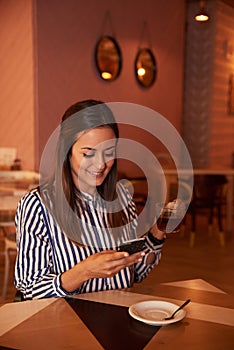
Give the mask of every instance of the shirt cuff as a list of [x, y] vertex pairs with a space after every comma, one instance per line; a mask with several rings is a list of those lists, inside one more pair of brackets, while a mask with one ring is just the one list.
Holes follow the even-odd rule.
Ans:
[[63, 274], [61, 274], [57, 276], [56, 275], [55, 282], [55, 288], [58, 295], [62, 297], [71, 296], [77, 294], [79, 294], [80, 290], [81, 289], [78, 289], [72, 292], [67, 292], [62, 286], [61, 280], [61, 276]]
[[149, 230], [148, 234], [149, 240], [155, 245], [160, 245], [164, 243], [165, 242], [165, 238], [161, 239], [159, 239], [153, 236], [153, 235]]

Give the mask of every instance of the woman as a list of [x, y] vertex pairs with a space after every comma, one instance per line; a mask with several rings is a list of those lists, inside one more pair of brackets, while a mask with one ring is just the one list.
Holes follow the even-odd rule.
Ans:
[[164, 234], [157, 230], [156, 224], [146, 236], [146, 247], [143, 251], [130, 255], [126, 252], [117, 251], [116, 247], [122, 242], [136, 237], [137, 216], [134, 204], [129, 193], [123, 185], [117, 182], [117, 166], [116, 151], [119, 134], [117, 125], [111, 110], [103, 102], [92, 100], [86, 100], [72, 105], [65, 113], [62, 119], [56, 154], [55, 168], [51, 178], [24, 196], [19, 203], [16, 215], [16, 220], [18, 251], [15, 269], [15, 285], [22, 293], [25, 299], [56, 297], [63, 297], [80, 293], [130, 287], [133, 283], [142, 281], [159, 261], [164, 240]]

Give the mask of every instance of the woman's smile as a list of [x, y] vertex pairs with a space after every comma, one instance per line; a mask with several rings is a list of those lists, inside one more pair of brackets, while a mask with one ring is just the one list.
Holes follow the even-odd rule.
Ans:
[[98, 177], [98, 178], [103, 176], [104, 175], [104, 171], [99, 172], [87, 170], [87, 173], [92, 176], [96, 178]]
[[113, 166], [116, 154], [116, 139], [113, 131], [108, 127], [101, 127], [92, 129], [81, 135], [73, 145], [70, 159], [70, 163], [72, 172], [73, 180], [77, 188], [83, 191], [91, 194], [95, 192], [96, 187], [101, 185]]

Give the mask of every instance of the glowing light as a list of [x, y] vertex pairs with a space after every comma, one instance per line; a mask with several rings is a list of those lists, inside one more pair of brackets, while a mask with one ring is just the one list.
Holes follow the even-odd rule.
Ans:
[[142, 68], [139, 68], [137, 72], [138, 76], [144, 76], [146, 72], [144, 68], [140, 67]]
[[194, 17], [196, 21], [201, 22], [205, 22], [209, 20], [209, 17], [205, 10], [205, 1], [200, 1], [200, 11], [194, 16], [196, 17]]
[[200, 13], [195, 16], [195, 20], [200, 22], [204, 22], [209, 20], [209, 19], [208, 15], [203, 12], [204, 13]]
[[108, 80], [112, 78], [112, 74], [108, 72], [104, 72], [106, 71], [102, 72], [101, 76], [102, 76], [103, 79]]

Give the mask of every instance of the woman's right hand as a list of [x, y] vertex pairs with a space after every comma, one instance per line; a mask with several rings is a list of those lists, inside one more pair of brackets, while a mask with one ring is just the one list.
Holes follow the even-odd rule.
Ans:
[[62, 286], [67, 292], [71, 292], [77, 289], [86, 281], [92, 278], [108, 278], [112, 277], [116, 274], [122, 269], [130, 266], [141, 261], [145, 253], [143, 252], [138, 252], [134, 254], [130, 255], [126, 252], [118, 252], [114, 250], [108, 250], [99, 252], [90, 256], [86, 259], [82, 261], [71, 269], [63, 273], [61, 278]]
[[90, 256], [82, 262], [86, 264], [85, 268], [88, 275], [87, 279], [94, 278], [104, 278], [111, 277], [118, 273], [122, 269], [130, 266], [141, 261], [144, 254], [143, 252], [140, 252], [130, 255], [126, 252], [119, 252], [111, 250], [107, 250], [95, 254]]

